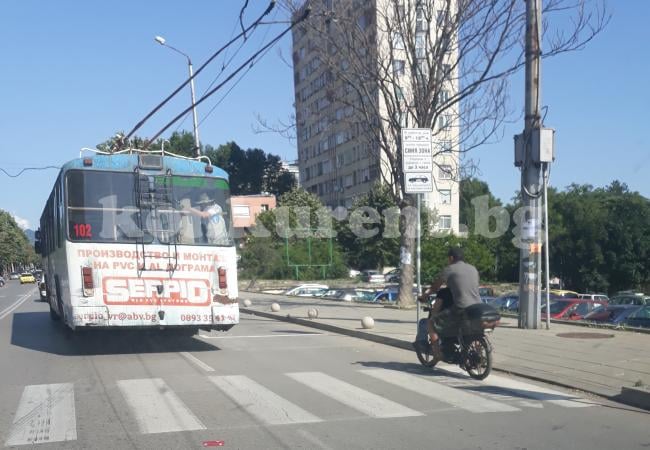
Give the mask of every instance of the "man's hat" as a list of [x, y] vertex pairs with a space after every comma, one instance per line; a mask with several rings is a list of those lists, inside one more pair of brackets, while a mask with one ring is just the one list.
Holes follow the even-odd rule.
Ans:
[[199, 197], [198, 201], [195, 203], [198, 205], [205, 205], [214, 203], [214, 200], [210, 199], [207, 193], [202, 193]]

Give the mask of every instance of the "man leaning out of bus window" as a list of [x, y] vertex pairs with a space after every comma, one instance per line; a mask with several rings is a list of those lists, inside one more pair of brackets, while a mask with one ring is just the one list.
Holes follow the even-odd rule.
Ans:
[[184, 213], [185, 212], [201, 218], [201, 225], [205, 240], [209, 243], [219, 243], [227, 241], [228, 236], [222, 208], [217, 204], [216, 200], [211, 199], [207, 193], [201, 193], [199, 200], [195, 203], [198, 208], [188, 207], [183, 208]]

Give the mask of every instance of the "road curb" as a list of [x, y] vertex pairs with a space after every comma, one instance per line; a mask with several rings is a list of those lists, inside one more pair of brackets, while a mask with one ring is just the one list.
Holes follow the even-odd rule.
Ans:
[[[357, 330], [349, 329], [312, 320], [294, 317], [289, 314], [284, 316], [279, 314], [251, 309], [240, 306], [240, 312], [248, 314], [300, 325], [334, 333], [362, 339], [389, 346], [406, 350], [413, 351], [412, 343], [398, 339], [374, 334]], [[621, 394], [612, 395], [569, 384], [556, 379], [549, 379], [533, 375], [524, 371], [502, 368], [493, 366], [493, 370], [531, 380], [582, 392], [599, 397], [625, 404], [631, 406], [650, 410], [650, 392], [646, 390], [646, 397], [640, 402], [637, 394], [638, 388], [630, 388], [622, 387]], [[622, 392], [626, 392], [625, 396]]]
[[278, 314], [241, 307], [239, 311], [244, 313], [301, 325], [322, 330], [345, 335], [399, 348], [408, 350], [412, 350], [411, 343], [402, 340], [351, 329], [349, 329], [312, 320], [293, 317], [290, 315], [283, 316]]

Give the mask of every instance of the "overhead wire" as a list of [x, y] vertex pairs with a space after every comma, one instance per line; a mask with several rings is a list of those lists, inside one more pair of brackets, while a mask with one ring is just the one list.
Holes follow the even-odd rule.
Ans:
[[310, 8], [306, 8], [302, 16], [296, 20], [292, 22], [290, 26], [280, 33], [243, 63], [224, 80], [198, 100], [180, 113], [169, 122], [151, 138], [144, 145], [143, 149], [145, 149], [162, 134], [194, 107], [206, 100], [220, 89], [237, 75], [242, 70], [253, 61], [261, 54], [274, 45], [283, 37], [293, 29], [296, 25], [304, 20], [308, 17], [311, 10]]
[[[140, 120], [126, 136], [124, 136], [124, 139], [128, 139], [150, 118], [158, 111], [172, 98], [186, 86], [211, 62], [231, 45], [242, 37], [245, 33], [258, 26], [264, 17], [270, 13], [275, 6], [276, 2], [275, 0], [271, 0], [267, 8], [259, 17], [240, 33], [229, 41], [219, 49], [198, 68], [194, 74], [182, 83], [167, 97], [147, 114], [144, 118]], [[193, 104], [189, 110], [194, 106]]]
[[[224, 51], [221, 68], [217, 75], [208, 85], [201, 95], [204, 95], [218, 80], [246, 43], [252, 35], [252, 33], [247, 36], [244, 34], [244, 39], [229, 59], [228, 56], [228, 50], [229, 48]], [[242, 16], [245, 9], [247, 6], [248, 2], [247, 0], [240, 12], [240, 22], [234, 24], [230, 36], [230, 40], [234, 35], [238, 25], [241, 25], [243, 30]], [[189, 111], [178, 124], [173, 131], [176, 132], [181, 128], [190, 115]], [[265, 39], [269, 29], [267, 27], [263, 40]], [[267, 23], [259, 21], [258, 25], [266, 24]], [[252, 30], [253, 34], [257, 28]], [[274, 16], [277, 15], [277, 9]]]
[[16, 178], [22, 175], [24, 172], [33, 170], [36, 171], [53, 169], [57, 169], [58, 170], [62, 168], [58, 166], [44, 166], [42, 167], [29, 167], [23, 168], [18, 172], [16, 174], [12, 174], [3, 168], [0, 168], [0, 172], [4, 173], [7, 176], [11, 178]]
[[[239, 83], [258, 61], [262, 59], [270, 50], [270, 48], [263, 52], [257, 60], [252, 61], [248, 67], [238, 78], [233, 84], [207, 113], [203, 116], [199, 122], [199, 125], [203, 123], [211, 114], [225, 99], [230, 93]], [[269, 27], [265, 31], [260, 43], [260, 48], [266, 39], [269, 31]], [[215, 79], [209, 86], [208, 89], [216, 82], [221, 73]], [[275, 17], [277, 14], [277, 9], [273, 16]]]

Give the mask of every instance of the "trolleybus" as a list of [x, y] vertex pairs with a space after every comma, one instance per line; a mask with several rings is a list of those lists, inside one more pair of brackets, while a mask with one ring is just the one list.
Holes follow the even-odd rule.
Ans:
[[94, 150], [90, 153], [82, 151], [79, 158], [68, 162], [61, 169], [42, 213], [36, 246], [43, 259], [45, 298], [49, 302], [51, 318], [62, 322], [73, 330], [93, 328], [163, 328], [193, 335], [198, 329], [226, 331], [239, 322], [236, 251], [231, 232], [228, 174], [206, 160], [185, 158], [163, 152], [130, 151], [110, 154]]

